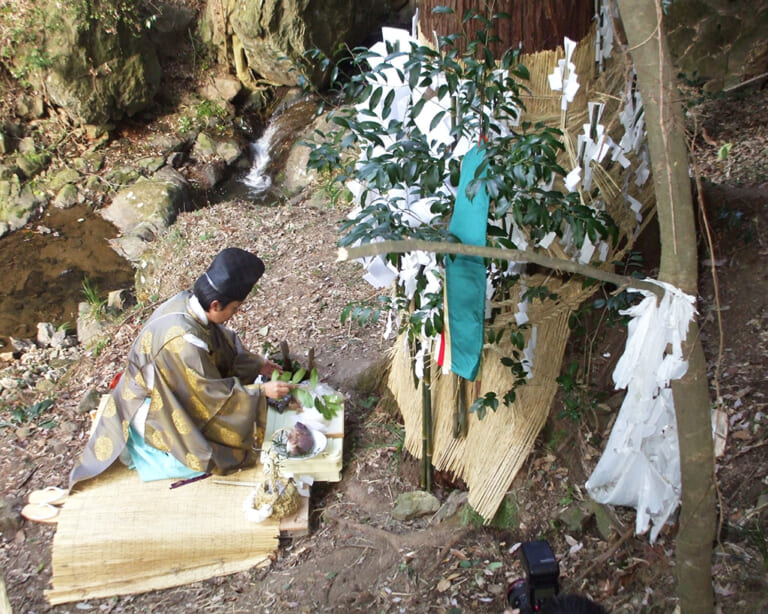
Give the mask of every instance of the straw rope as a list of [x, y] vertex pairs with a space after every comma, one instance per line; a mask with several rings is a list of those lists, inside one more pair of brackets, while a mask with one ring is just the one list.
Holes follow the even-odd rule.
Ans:
[[[556, 275], [538, 275], [524, 279], [528, 288], [542, 283], [558, 295], [557, 300], [528, 305], [528, 317], [537, 334], [532, 378], [518, 388], [516, 402], [510, 407], [500, 406], [496, 412], [489, 411], [481, 422], [474, 414], [469, 416], [466, 436], [454, 438], [453, 415], [457, 399], [456, 376], [443, 375], [434, 367], [431, 394], [433, 418], [433, 466], [439, 470], [450, 472], [468, 483], [470, 504], [489, 524], [547, 419], [555, 393], [569, 331], [568, 320], [571, 314], [596, 288], [583, 288], [580, 278], [563, 283]], [[588, 119], [587, 102], [604, 102], [605, 106], [601, 121], [615, 142], [620, 141], [622, 128], [618, 119], [627, 86], [628, 62], [618, 51], [606, 63], [606, 70], [597, 74], [594, 59], [594, 32], [577, 45], [573, 58], [581, 88], [565, 114], [560, 109], [560, 94], [549, 89], [548, 77], [564, 54], [562, 50], [526, 55], [522, 61], [532, 74], [528, 85], [532, 92], [524, 96], [526, 109], [521, 119], [545, 124], [563, 129], [565, 149], [560, 162], [566, 169], [576, 165], [575, 141]], [[616, 163], [610, 165], [593, 163], [593, 190], [581, 195], [584, 203], [605, 208], [619, 226], [620, 242], [609, 255], [607, 263], [620, 257], [630, 248], [638, 231], [636, 217], [625, 201], [624, 190], [629, 180], [629, 172]], [[404, 339], [400, 337], [394, 346], [388, 386], [401, 411], [405, 427], [405, 448], [415, 456], [421, 458], [422, 410], [421, 388], [414, 385], [412, 359]], [[514, 384], [509, 369], [500, 363], [500, 357], [512, 353], [503, 343], [496, 348], [485, 348], [477, 381], [468, 383], [467, 406], [490, 390], [501, 395]], [[486, 326], [493, 329], [507, 325], [518, 310], [520, 288], [515, 288], [508, 296], [492, 301], [495, 317]], [[632, 186], [633, 196], [643, 204], [642, 215], [648, 220], [654, 208], [652, 181], [640, 188]], [[569, 258], [555, 241], [547, 251], [554, 257]]]

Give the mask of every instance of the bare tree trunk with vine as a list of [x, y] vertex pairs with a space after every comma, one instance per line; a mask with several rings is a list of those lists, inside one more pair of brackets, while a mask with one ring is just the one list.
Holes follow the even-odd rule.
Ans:
[[[676, 286], [695, 297], [697, 293], [697, 250], [693, 203], [688, 173], [687, 152], [682, 112], [673, 69], [663, 30], [661, 0], [617, 0], [644, 103], [661, 239], [660, 279]], [[687, 373], [681, 380], [672, 382], [679, 440], [682, 490], [680, 519], [676, 552], [678, 595], [682, 614], [711, 611], [714, 603], [711, 577], [712, 547], [715, 531], [714, 457], [706, 365], [696, 322], [691, 322], [683, 349], [689, 364]]]

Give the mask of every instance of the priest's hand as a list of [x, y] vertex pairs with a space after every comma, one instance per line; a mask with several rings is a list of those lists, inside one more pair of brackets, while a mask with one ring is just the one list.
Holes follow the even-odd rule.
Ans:
[[262, 390], [267, 397], [278, 400], [289, 394], [294, 385], [281, 381], [272, 381], [262, 384]]
[[274, 371], [278, 371], [278, 373], [282, 373], [282, 368], [277, 364], [270, 360], [265, 359], [260, 370], [260, 374], [267, 378], [271, 378]]

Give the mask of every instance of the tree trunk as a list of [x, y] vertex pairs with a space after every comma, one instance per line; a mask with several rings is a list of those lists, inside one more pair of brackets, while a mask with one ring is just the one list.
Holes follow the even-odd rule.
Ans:
[[[510, 15], [510, 19], [500, 19], [493, 29], [500, 38], [500, 43], [490, 45], [497, 59], [508, 47], [521, 48], [525, 54], [562, 46], [564, 36], [578, 41], [588, 34], [594, 20], [594, 0], [421, 0], [419, 7], [419, 25], [424, 36], [431, 40], [432, 34], [447, 35], [459, 31], [464, 12], [470, 9], [488, 17], [493, 13], [505, 12]], [[469, 38], [481, 26], [477, 21], [471, 20], [465, 26]], [[455, 15], [432, 13], [436, 6], [446, 6], [455, 10]]]
[[[661, 236], [661, 252], [660, 279], [676, 286], [691, 295], [697, 295], [697, 254], [694, 212], [689, 179], [683, 117], [672, 65], [664, 35], [660, 0], [617, 0], [644, 104]], [[712, 611], [713, 595], [711, 575], [712, 547], [715, 530], [714, 456], [706, 365], [696, 322], [690, 324], [683, 350], [689, 362], [688, 373], [680, 380], [672, 383], [679, 438], [682, 488], [680, 521], [676, 552], [678, 593], [682, 614]]]

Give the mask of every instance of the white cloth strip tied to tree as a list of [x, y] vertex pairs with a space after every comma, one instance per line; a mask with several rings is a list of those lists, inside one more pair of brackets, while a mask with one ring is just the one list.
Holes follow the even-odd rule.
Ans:
[[662, 286], [666, 290], [662, 299], [644, 289], [640, 291], [645, 297], [642, 302], [620, 313], [631, 316], [625, 350], [614, 371], [613, 378], [617, 389], [626, 389], [627, 393], [602, 456], [585, 486], [590, 495], [600, 503], [630, 506], [637, 508], [636, 533], [645, 533], [651, 524], [650, 540], [654, 542], [664, 524], [679, 505], [681, 488], [679, 449], [675, 413], [670, 381], [684, 376], [689, 366], [681, 350], [689, 325], [695, 314], [695, 298], [669, 284], [650, 279], [645, 280]]

